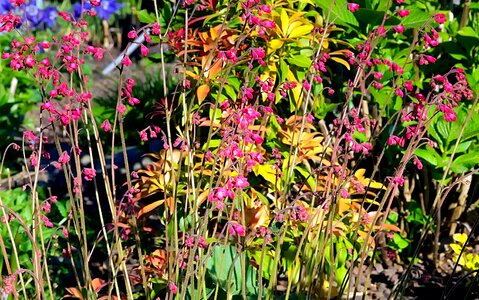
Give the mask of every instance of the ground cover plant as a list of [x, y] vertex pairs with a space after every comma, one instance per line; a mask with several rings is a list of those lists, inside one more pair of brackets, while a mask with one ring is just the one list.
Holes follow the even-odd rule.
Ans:
[[[450, 8], [438, 2], [365, 0], [355, 3], [342, 0], [151, 1], [151, 6], [135, 1], [92, 0], [46, 4], [41, 1], [14, 0], [0, 2], [0, 27], [2, 46], [2, 72], [8, 74], [2, 88], [5, 110], [18, 113], [3, 123], [24, 127], [20, 137], [10, 136], [1, 160], [0, 225], [0, 294], [7, 299], [347, 299], [420, 298], [423, 289], [428, 297], [449, 299], [478, 297], [477, 204], [477, 166], [479, 122], [477, 111], [479, 73], [477, 69], [479, 6], [470, 2]], [[123, 16], [133, 12], [123, 38], [116, 25]], [[22, 81], [15, 92], [6, 93], [16, 79]]]

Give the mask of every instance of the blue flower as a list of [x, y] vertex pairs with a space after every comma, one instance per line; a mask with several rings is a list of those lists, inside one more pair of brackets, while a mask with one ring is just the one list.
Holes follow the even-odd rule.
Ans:
[[[75, 20], [78, 20], [81, 14], [82, 10], [82, 4], [77, 2], [73, 6], [73, 16]], [[85, 2], [83, 5], [83, 11], [90, 10], [92, 9], [92, 5], [88, 2]]]
[[114, 14], [118, 12], [124, 5], [125, 4], [119, 3], [118, 3], [114, 0], [102, 0], [100, 6], [96, 7], [96, 11], [100, 19], [104, 20], [108, 20], [112, 14]]
[[5, 14], [13, 9], [13, 6], [11, 5], [10, 0], [0, 0], [0, 14]]
[[54, 6], [49, 6], [45, 8], [43, 12], [43, 17], [42, 21], [46, 24], [46, 26], [50, 28], [54, 26], [57, 22], [58, 14], [58, 9]]
[[37, 27], [39, 26], [42, 20], [43, 16], [43, 11], [37, 6], [36, 1], [31, 1], [29, 5], [25, 6], [25, 11], [27, 20], [30, 22], [32, 27]]

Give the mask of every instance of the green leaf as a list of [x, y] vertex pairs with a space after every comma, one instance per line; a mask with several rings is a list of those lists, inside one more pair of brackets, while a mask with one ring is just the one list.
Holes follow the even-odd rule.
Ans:
[[241, 273], [240, 259], [237, 255], [236, 247], [228, 245], [225, 246], [221, 245], [213, 246], [213, 252], [211, 257], [207, 261], [206, 266], [209, 276], [225, 291], [229, 290], [233, 295], [238, 295], [241, 293], [242, 283], [242, 277]]
[[409, 240], [403, 237], [399, 234], [398, 233], [394, 233], [392, 244], [398, 248], [395, 249], [402, 250], [408, 247], [410, 242]]
[[312, 190], [315, 190], [316, 188], [316, 182], [313, 176], [310, 176], [311, 173], [303, 167], [297, 166], [294, 168], [306, 179], [308, 184]]
[[353, 13], [350, 12], [347, 8], [347, 0], [336, 0], [333, 4], [333, 0], [314, 0], [313, 2], [323, 10], [323, 15], [327, 15], [327, 14], [331, 9], [330, 21], [332, 21], [336, 24], [341, 25], [347, 25], [347, 24], [355, 26], [359, 26], [359, 24], [355, 17]]
[[154, 14], [153, 13], [149, 13], [146, 9], [141, 10], [137, 11], [137, 15], [138, 19], [140, 22], [150, 24], [155, 22], [156, 20], [156, 18]]
[[450, 123], [445, 121], [441, 115], [441, 117], [437, 119], [436, 125], [435, 127], [440, 136], [440, 138], [443, 142], [444, 141], [448, 138], [450, 130]]
[[[463, 142], [459, 144], [456, 150], [456, 153], [460, 153], [465, 152], [468, 150], [472, 143], [472, 141], [465, 141], [467, 142]], [[454, 149], [454, 146], [451, 148]]]
[[289, 68], [289, 67], [286, 62], [282, 59], [280, 61], [280, 69], [277, 71], [281, 71], [279, 72], [280, 82], [284, 82], [285, 79], [288, 74]]
[[[356, 18], [359, 22], [360, 23], [365, 25], [378, 26], [382, 24], [385, 12], [386, 11], [382, 11], [371, 9], [366, 9], [360, 9], [354, 14]], [[402, 21], [396, 17], [392, 16], [385, 21], [385, 26], [399, 25]]]
[[439, 161], [441, 160], [441, 156], [437, 153], [435, 149], [430, 147], [426, 147], [426, 149], [420, 148], [422, 149], [418, 149], [415, 151], [415, 155], [420, 158], [425, 160], [430, 164], [434, 166], [437, 166]]
[[451, 171], [455, 173], [459, 174], [467, 172], [472, 168], [476, 167], [478, 164], [479, 152], [475, 151], [464, 154], [460, 156], [455, 159], [454, 160], [451, 166]]
[[412, 28], [419, 29], [429, 20], [431, 15], [417, 8], [411, 8], [410, 11], [410, 15], [409, 15], [401, 20], [403, 21], [401, 22], [404, 27], [408, 29]]
[[306, 56], [302, 55], [296, 55], [294, 56], [287, 59], [287, 60], [289, 64], [292, 64], [296, 66], [304, 68], [308, 68], [311, 64], [312, 62], [310, 58]]

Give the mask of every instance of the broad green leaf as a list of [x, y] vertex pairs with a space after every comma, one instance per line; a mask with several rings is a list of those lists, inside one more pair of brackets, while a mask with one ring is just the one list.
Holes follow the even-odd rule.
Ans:
[[441, 158], [439, 154], [437, 153], [435, 149], [430, 147], [426, 147], [426, 149], [422, 148], [415, 151], [415, 155], [420, 158], [425, 160], [432, 165], [437, 167], [438, 163], [438, 162]]
[[310, 66], [312, 61], [311, 60], [309, 57], [302, 55], [296, 55], [287, 59], [288, 63], [291, 64], [298, 66], [298, 67], [307, 68]]
[[242, 283], [242, 274], [240, 262], [236, 248], [230, 245], [222, 246], [224, 245], [218, 245], [213, 247], [212, 256], [207, 260], [206, 265], [207, 271], [213, 280], [225, 291], [229, 289], [233, 295], [238, 295], [241, 293]]
[[[472, 143], [472, 141], [467, 141], [459, 144], [456, 150], [456, 153], [460, 153], [465, 152], [468, 150]], [[454, 148], [454, 144], [451, 148], [451, 152]]]
[[355, 17], [353, 13], [350, 12], [347, 8], [347, 0], [314, 0], [314, 3], [322, 9], [324, 17], [328, 14], [329, 10], [331, 10], [331, 15], [330, 22], [334, 22], [334, 23], [339, 25], [343, 25], [350, 24], [348, 25], [358, 26], [359, 24]]
[[394, 233], [393, 240], [394, 245], [397, 246], [398, 250], [400, 250], [404, 249], [408, 247], [410, 242], [409, 240], [403, 237], [399, 234], [398, 233]]
[[[371, 25], [372, 27], [381, 25], [384, 17], [385, 11], [381, 10], [370, 9], [364, 8], [360, 8], [354, 15], [359, 22], [365, 25]], [[388, 26], [399, 25], [401, 22], [401, 20], [394, 16], [392, 16], [387, 19], [384, 26]]]
[[454, 160], [451, 166], [451, 170], [455, 173], [459, 174], [467, 172], [472, 168], [477, 166], [479, 162], [479, 152], [475, 151], [464, 154], [460, 156], [455, 159]]
[[430, 19], [431, 15], [417, 8], [411, 8], [410, 11], [410, 15], [402, 19], [402, 24], [406, 29], [412, 28], [419, 29]]
[[298, 170], [301, 175], [306, 179], [308, 184], [313, 192], [316, 188], [316, 184], [315, 180], [313, 176], [310, 176], [310, 172], [304, 168], [300, 167], [301, 166], [296, 166], [295, 169]]
[[237, 97], [237, 94], [233, 87], [230, 86], [225, 84], [224, 87], [223, 87], [226, 93], [231, 99], [231, 100], [236, 101]]
[[280, 60], [280, 67], [279, 71], [280, 82], [284, 82], [287, 76], [289, 71], [289, 67], [287, 63], [283, 60]]
[[149, 12], [145, 9], [137, 11], [137, 15], [138, 19], [140, 22], [150, 24], [156, 21], [156, 18], [154, 14]]

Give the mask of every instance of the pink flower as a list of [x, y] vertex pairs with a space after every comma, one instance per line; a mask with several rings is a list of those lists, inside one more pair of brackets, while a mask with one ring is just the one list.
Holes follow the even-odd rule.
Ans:
[[148, 136], [146, 131], [144, 130], [139, 133], [141, 141], [148, 141]]
[[92, 181], [93, 179], [96, 175], [96, 170], [92, 168], [86, 168], [82, 170], [84, 171], [83, 172], [84, 178], [86, 181]]
[[359, 4], [355, 3], [348, 3], [348, 10], [353, 13], [357, 11], [359, 8]]
[[132, 97], [128, 99], [128, 101], [131, 106], [132, 106], [136, 105], [140, 103], [140, 100], [136, 98]]
[[176, 294], [178, 292], [178, 288], [177, 287], [173, 281], [170, 281], [169, 286], [170, 291], [172, 294]]
[[439, 13], [434, 16], [435, 21], [440, 24], [442, 24], [446, 22], [446, 18], [444, 14], [443, 13]]
[[132, 31], [128, 32], [128, 35], [127, 35], [129, 39], [134, 39], [138, 37], [136, 30], [130, 30]]
[[276, 28], [275, 27], [276, 25], [274, 21], [268, 20], [264, 20], [262, 23], [263, 27], [270, 29]]
[[261, 8], [262, 11], [266, 13], [271, 13], [271, 7], [268, 5], [262, 5]]
[[310, 90], [311, 86], [307, 80], [304, 80], [302, 84], [304, 89], [308, 91]]
[[153, 26], [152, 30], [152, 34], [159, 35], [161, 34], [161, 28], [160, 24], [156, 23], [154, 23]]
[[112, 130], [111, 124], [110, 123], [108, 119], [107, 119], [101, 124], [101, 128], [106, 132], [108, 132]]
[[430, 63], [434, 63], [436, 62], [436, 58], [432, 56], [428, 55], [425, 56], [425, 57], [428, 62]]
[[236, 222], [230, 222], [229, 232], [231, 236], [237, 236], [235, 235], [241, 236], [245, 236], [246, 231], [245, 230], [244, 226]]
[[394, 177], [393, 181], [394, 183], [400, 185], [398, 186], [403, 186], [404, 182], [405, 182], [403, 177], [401, 176], [396, 176], [398, 177]]
[[129, 66], [132, 65], [132, 63], [131, 59], [127, 56], [126, 56], [120, 61], [127, 67]]
[[64, 151], [60, 156], [58, 160], [59, 163], [64, 164], [68, 163], [70, 161], [70, 157], [66, 151]]
[[149, 50], [146, 46], [142, 44], [140, 47], [140, 51], [142, 55], [143, 56], [147, 56], [149, 52]]
[[407, 17], [406, 16], [410, 15], [410, 11], [408, 10], [400, 10], [399, 9], [398, 14], [401, 18]]
[[126, 112], [126, 106], [123, 104], [119, 104], [117, 107], [117, 112], [122, 115]]
[[43, 221], [45, 226], [49, 228], [53, 228], [54, 226], [52, 222], [51, 222], [47, 216], [43, 215], [42, 216], [42, 221]]
[[418, 157], [414, 157], [413, 162], [414, 166], [415, 164], [416, 166], [420, 171], [423, 167], [423, 164], [422, 163]]
[[384, 75], [380, 72], [375, 72], [374, 74], [374, 78], [378, 80], [383, 78]]
[[395, 32], [398, 33], [403, 33], [405, 29], [406, 28], [402, 25], [398, 25], [393, 27]]
[[12, 6], [17, 7], [23, 5], [25, 2], [25, 0], [10, 0], [11, 5], [14, 5]]
[[234, 180], [234, 186], [237, 188], [244, 188], [250, 185], [249, 184], [249, 183], [245, 177], [241, 175], [238, 175]]

